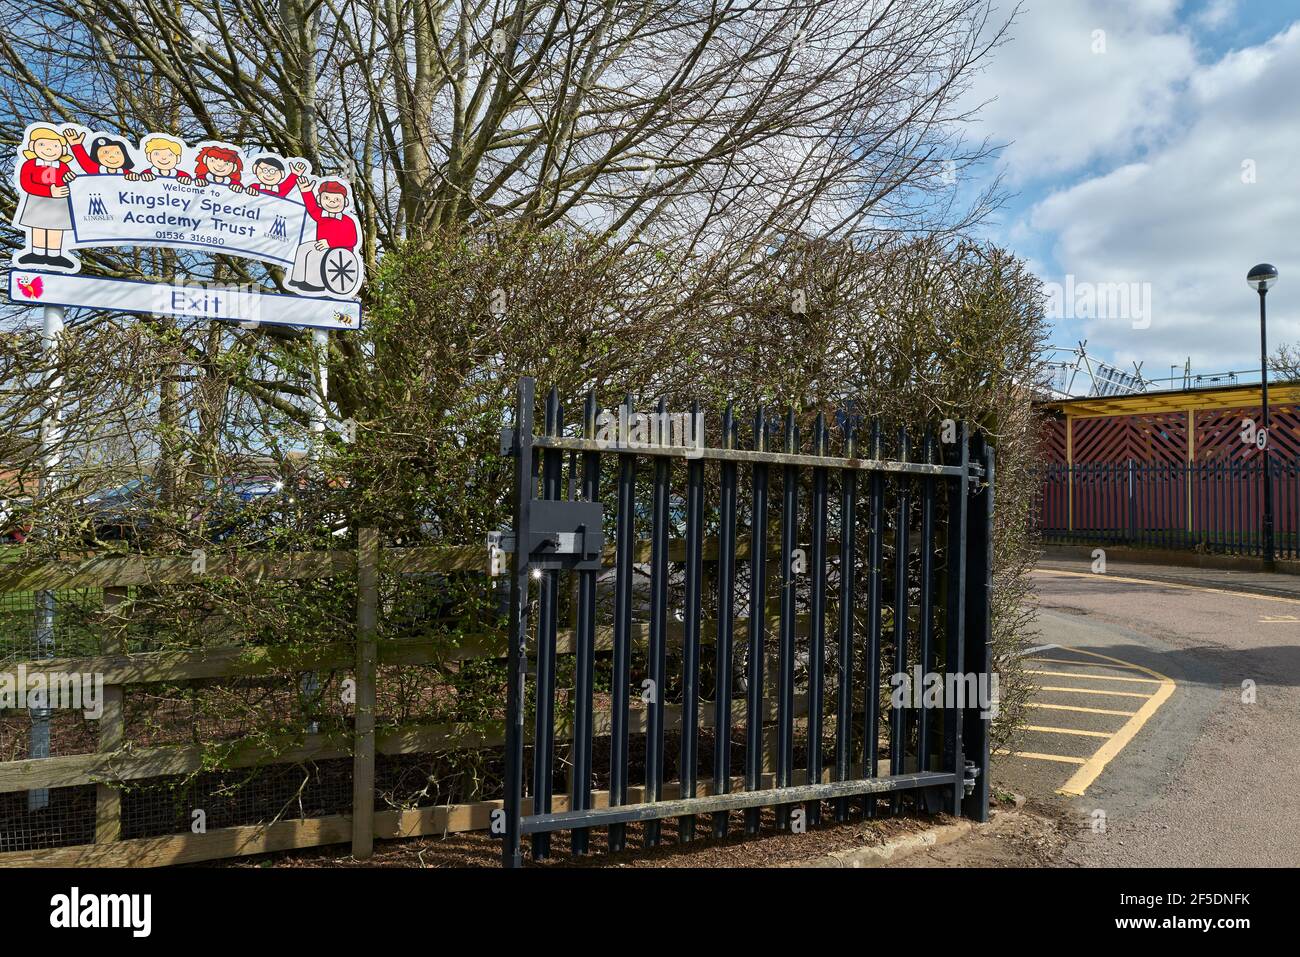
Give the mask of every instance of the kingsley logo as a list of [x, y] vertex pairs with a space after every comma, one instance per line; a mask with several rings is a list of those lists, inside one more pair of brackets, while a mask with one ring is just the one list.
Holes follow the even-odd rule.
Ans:
[[91, 928], [129, 928], [136, 938], [148, 937], [151, 932], [151, 894], [82, 894], [75, 885], [68, 894], [57, 894], [51, 898], [50, 927], [64, 929]]
[[90, 195], [88, 203], [88, 210], [85, 218], [96, 220], [110, 220], [113, 218], [109, 213], [103, 195], [99, 193], [95, 193]]

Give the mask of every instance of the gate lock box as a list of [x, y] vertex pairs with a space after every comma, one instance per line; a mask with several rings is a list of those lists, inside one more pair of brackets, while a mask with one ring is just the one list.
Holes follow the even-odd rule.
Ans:
[[[603, 507], [599, 502], [535, 499], [529, 503], [527, 546], [527, 561], [531, 567], [546, 570], [598, 571], [602, 569], [603, 533]], [[491, 537], [500, 539], [494, 544], [504, 552], [514, 552], [518, 547], [518, 537], [514, 531], [502, 531]]]

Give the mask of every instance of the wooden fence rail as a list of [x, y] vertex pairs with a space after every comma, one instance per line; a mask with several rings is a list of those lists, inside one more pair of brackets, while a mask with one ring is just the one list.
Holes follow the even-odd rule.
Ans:
[[[5, 671], [23, 667], [27, 674], [88, 673], [102, 676], [106, 692], [95, 752], [0, 762], [0, 793], [93, 785], [96, 789], [94, 844], [0, 853], [0, 866], [159, 865], [351, 841], [356, 857], [370, 855], [374, 839], [484, 829], [499, 800], [375, 813], [374, 809], [375, 756], [496, 747], [505, 740], [502, 722], [408, 724], [376, 727], [376, 672], [380, 666], [441, 664], [507, 655], [504, 633], [449, 634], [446, 638], [379, 641], [379, 576], [486, 571], [486, 549], [471, 547], [380, 547], [378, 532], [364, 528], [357, 549], [277, 555], [207, 553], [205, 570], [197, 572], [193, 556], [75, 556], [61, 561], [13, 562], [0, 566], [0, 592], [103, 589], [104, 603], [100, 654], [73, 658], [46, 658], [0, 665]], [[297, 581], [339, 578], [356, 580], [357, 598], [356, 640], [326, 643], [309, 650], [252, 644], [128, 654], [126, 643], [130, 587], [183, 583], [225, 575], [246, 581]], [[355, 684], [355, 721], [350, 732], [281, 735], [261, 742], [233, 741], [139, 747], [128, 744], [123, 707], [124, 688], [139, 684], [255, 676], [290, 671], [350, 670]], [[196, 772], [214, 765], [232, 769], [348, 758], [353, 760], [353, 813], [217, 829], [208, 833], [121, 840], [121, 784]], [[557, 634], [557, 653], [575, 651], [571, 628]], [[596, 629], [596, 649], [612, 648], [612, 626]], [[610, 734], [609, 712], [595, 713], [595, 734]], [[632, 638], [640, 646], [649, 642], [649, 624], [637, 623]], [[749, 621], [741, 617], [735, 621], [737, 648], [742, 646]], [[645, 712], [631, 714], [631, 731], [645, 733]], [[700, 702], [703, 727], [712, 727], [713, 704]], [[680, 708], [667, 707], [668, 729], [680, 727]], [[674, 623], [669, 626], [669, 643], [680, 645], [684, 628]], [[670, 560], [685, 559], [684, 541], [671, 542]], [[732, 700], [733, 728], [745, 711], [745, 700]], [[637, 562], [649, 560], [650, 544], [642, 541], [636, 549]], [[705, 543], [705, 560], [717, 559], [717, 540]], [[707, 642], [716, 636], [716, 624], [706, 622], [701, 638]], [[568, 798], [556, 793], [552, 807], [563, 811]], [[562, 722], [557, 740], [568, 740], [572, 729]], [[763, 721], [774, 719], [774, 703], [767, 701]], [[748, 542], [737, 545], [737, 558], [748, 558]], [[797, 714], [807, 713], [807, 698], [798, 699]], [[597, 807], [608, 797], [597, 791]], [[698, 793], [710, 794], [706, 781]]]

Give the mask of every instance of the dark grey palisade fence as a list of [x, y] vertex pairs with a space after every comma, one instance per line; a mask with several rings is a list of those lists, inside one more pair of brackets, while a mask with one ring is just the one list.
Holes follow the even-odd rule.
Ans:
[[[1113, 545], [1146, 548], [1192, 550], [1215, 554], [1255, 556], [1263, 555], [1263, 469], [1260, 459], [1246, 461], [1226, 460], [1173, 465], [1134, 462], [1077, 462], [1071, 465], [1053, 463], [1043, 466], [1039, 503], [1039, 527], [1047, 543]], [[1269, 469], [1275, 517], [1275, 549], [1278, 558], [1300, 559], [1300, 462], [1273, 460]]]
[[[512, 530], [502, 537], [511, 558], [503, 861], [520, 867], [523, 835], [531, 835], [534, 859], [549, 855], [551, 832], [569, 830], [574, 854], [587, 853], [592, 827], [607, 828], [610, 851], [625, 847], [627, 824], [641, 822], [646, 845], [661, 843], [662, 821], [674, 818], [680, 843], [696, 837], [699, 815], [708, 815], [711, 835], [726, 836], [733, 812], [743, 812], [744, 833], [758, 833], [763, 807], [775, 807], [778, 827], [789, 828], [796, 810], [815, 825], [827, 800], [842, 821], [857, 797], [866, 815], [901, 807], [906, 794], [923, 807], [985, 820], [988, 812], [989, 708], [973, 694], [926, 708], [891, 700], [887, 693], [912, 667], [944, 676], [945, 687], [990, 688], [993, 451], [961, 425], [946, 444], [927, 435], [914, 458], [902, 432], [893, 458], [886, 458], [881, 425], [870, 424], [865, 459], [853, 417], [841, 415], [842, 456], [831, 456], [831, 433], [820, 414], [813, 428], [811, 453], [803, 453], [794, 413], [786, 415], [780, 452], [762, 408], [756, 412], [750, 448], [741, 448], [735, 415], [727, 407], [719, 447], [611, 444], [598, 438], [595, 396], [585, 402], [581, 437], [566, 436], [556, 391], [546, 401], [543, 435], [533, 435], [535, 382], [519, 383], [515, 425], [503, 434], [503, 452], [516, 458]], [[567, 595], [572, 619], [572, 684], [565, 680], [563, 721], [572, 720], [567, 810], [553, 810], [556, 782], [558, 617]], [[741, 747], [732, 695], [744, 675], [743, 781], [733, 778], [733, 750]], [[607, 723], [596, 724], [597, 658], [608, 669]], [[699, 780], [701, 731], [712, 729], [711, 781]], [[630, 786], [634, 726], [645, 738], [637, 789]], [[593, 741], [608, 734], [608, 772], [593, 767]], [[633, 707], [631, 688], [637, 675], [650, 690], [642, 708]], [[769, 643], [769, 584], [779, 588], [774, 635]], [[665, 738], [677, 731], [673, 797]], [[834, 695], [832, 760], [825, 753], [829, 695]], [[638, 475], [649, 484], [649, 511], [638, 510]], [[526, 751], [531, 747], [531, 805], [525, 814]], [[612, 570], [602, 564], [605, 531], [613, 532]], [[537, 586], [535, 633], [529, 628], [530, 586]], [[716, 619], [705, 622], [706, 595], [716, 601]], [[648, 552], [635, 538], [639, 525], [649, 532]], [[748, 471], [748, 500], [741, 493], [741, 470]], [[612, 622], [597, 625], [602, 603]], [[633, 675], [640, 640], [647, 650]]]

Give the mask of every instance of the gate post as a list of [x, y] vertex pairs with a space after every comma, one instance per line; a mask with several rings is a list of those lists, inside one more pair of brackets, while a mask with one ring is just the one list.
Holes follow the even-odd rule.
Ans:
[[[969, 430], [964, 421], [959, 424], [957, 441], [949, 463], [962, 468], [962, 477], [953, 483], [949, 493], [946, 548], [945, 615], [945, 670], [959, 678], [966, 670], [965, 637], [967, 534], [971, 487], [969, 480], [970, 451]], [[947, 805], [949, 814], [960, 817], [964, 796], [964, 775], [965, 763], [962, 728], [964, 713], [963, 702], [949, 701], [944, 718], [944, 744], [943, 767], [954, 771], [957, 779], [952, 787]], [[873, 568], [876, 561], [873, 551]]]
[[518, 386], [512, 451], [515, 457], [513, 524], [517, 543], [511, 558], [511, 584], [508, 625], [508, 674], [505, 743], [505, 772], [503, 865], [508, 868], [522, 867], [521, 836], [526, 663], [527, 603], [529, 580], [529, 559], [528, 536], [530, 504], [532, 499], [533, 417], [535, 382], [534, 378], [522, 378]]
[[[992, 654], [991, 603], [993, 583], [993, 547], [992, 524], [994, 504], [994, 453], [980, 433], [972, 441], [971, 457], [984, 471], [983, 479], [972, 489], [967, 536], [965, 634], [965, 673], [977, 676], [977, 687], [991, 689]], [[984, 710], [978, 700], [974, 702], [967, 701], [962, 723], [963, 746], [961, 750], [966, 760], [974, 763], [976, 773], [973, 791], [965, 797], [962, 806], [963, 815], [980, 822], [988, 821], [991, 710]]]

